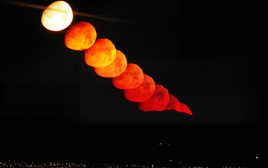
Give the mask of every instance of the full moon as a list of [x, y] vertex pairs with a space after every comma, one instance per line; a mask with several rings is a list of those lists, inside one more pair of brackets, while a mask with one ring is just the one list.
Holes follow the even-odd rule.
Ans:
[[116, 49], [114, 44], [109, 39], [105, 38], [102, 38], [95, 41], [94, 45], [86, 50], [84, 56], [86, 64], [90, 66], [95, 68], [99, 68], [107, 66], [113, 62], [116, 57]]
[[68, 27], [71, 23], [73, 19], [73, 14], [72, 9], [68, 3], [64, 1], [56, 1], [52, 3], [43, 11], [42, 15], [41, 20], [42, 25], [47, 29], [51, 31], [60, 31]]
[[70, 27], [68, 31], [66, 33], [64, 37], [64, 42], [66, 47], [72, 50], [79, 51], [85, 50], [92, 46], [95, 42], [97, 37], [97, 33], [94, 26], [88, 22], [82, 21]]

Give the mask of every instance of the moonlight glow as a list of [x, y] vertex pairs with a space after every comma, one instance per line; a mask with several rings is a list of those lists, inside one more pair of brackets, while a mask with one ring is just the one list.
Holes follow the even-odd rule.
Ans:
[[43, 11], [42, 15], [41, 20], [42, 25], [47, 29], [51, 31], [60, 31], [68, 27], [71, 23], [73, 19], [73, 14], [72, 10], [70, 6], [67, 2], [63, 1], [56, 1], [52, 3]]

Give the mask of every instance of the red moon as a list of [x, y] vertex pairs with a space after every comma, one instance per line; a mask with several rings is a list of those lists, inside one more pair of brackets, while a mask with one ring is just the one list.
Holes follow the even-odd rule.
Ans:
[[115, 46], [109, 39], [103, 38], [96, 40], [96, 41], [92, 47], [88, 48], [85, 52], [85, 60], [86, 64], [92, 67], [97, 68], [103, 67], [107, 66], [113, 62], [116, 56], [116, 50]]
[[144, 75], [144, 79], [141, 85], [138, 87], [137, 88], [124, 90], [124, 95], [127, 100], [134, 102], [143, 102], [149, 99], [154, 93], [156, 86], [156, 85], [153, 79], [149, 76], [145, 74]]
[[183, 103], [179, 103], [178, 105], [177, 103], [174, 109], [175, 110], [178, 112], [182, 112], [187, 114], [192, 115], [192, 111], [184, 104]]
[[179, 101], [174, 95], [170, 94], [170, 97], [168, 105], [166, 106], [166, 110], [174, 110], [178, 112], [182, 112], [187, 114], [192, 115], [192, 113], [190, 109], [184, 104]]
[[128, 89], [132, 89], [136, 88], [140, 86], [144, 79], [144, 75], [143, 71], [137, 64], [129, 63], [127, 66], [126, 70], [119, 76], [112, 79], [114, 80], [112, 80], [114, 87], [124, 90]]
[[163, 111], [165, 110], [167, 105], [169, 101], [169, 94], [168, 90], [161, 85], [157, 84], [156, 87], [155, 91], [151, 98], [144, 102], [139, 103], [138, 105], [139, 109], [145, 112], [154, 111]]
[[167, 106], [166, 105], [166, 110], [174, 110], [174, 109], [176, 105], [176, 104], [180, 103], [176, 97], [172, 94], [170, 94], [169, 102]]
[[85, 50], [92, 46], [96, 40], [97, 36], [97, 34], [94, 26], [87, 22], [82, 21], [72, 26], [66, 33], [64, 38], [64, 42], [66, 47], [72, 50], [80, 51]]
[[116, 57], [114, 61], [110, 64], [109, 65], [102, 68], [94, 68], [95, 71], [97, 75], [106, 78], [112, 78], [116, 77], [120, 75], [126, 70], [127, 64], [127, 60], [125, 55], [120, 50], [116, 50]]

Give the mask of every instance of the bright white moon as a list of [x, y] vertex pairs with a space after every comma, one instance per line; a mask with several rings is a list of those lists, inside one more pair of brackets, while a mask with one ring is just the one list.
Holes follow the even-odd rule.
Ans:
[[71, 23], [73, 19], [73, 14], [72, 9], [68, 3], [64, 1], [56, 1], [52, 3], [43, 11], [42, 15], [41, 20], [42, 25], [47, 29], [51, 31], [60, 31], [68, 27]]

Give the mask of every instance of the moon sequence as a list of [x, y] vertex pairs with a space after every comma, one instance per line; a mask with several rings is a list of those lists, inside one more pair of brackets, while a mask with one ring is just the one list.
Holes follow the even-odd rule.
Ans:
[[[84, 60], [86, 65], [93, 69], [98, 76], [112, 79], [112, 83], [114, 87], [120, 90], [123, 90], [124, 96], [126, 100], [137, 103], [138, 109], [144, 112], [173, 110], [187, 114], [192, 115], [191, 111], [185, 104], [181, 102], [162, 85], [156, 83], [152, 77], [144, 73], [143, 69], [136, 63], [128, 63], [127, 57], [121, 49], [120, 51], [111, 40], [107, 38], [101, 38], [97, 39], [98, 35], [96, 29], [91, 23], [84, 21], [80, 21], [69, 28], [66, 32], [64, 38], [65, 47], [71, 50], [84, 52]], [[60, 31], [66, 29], [71, 23], [73, 19], [73, 13], [69, 4], [63, 1], [55, 1], [48, 6], [42, 13], [41, 22], [46, 29], [53, 31]]]

